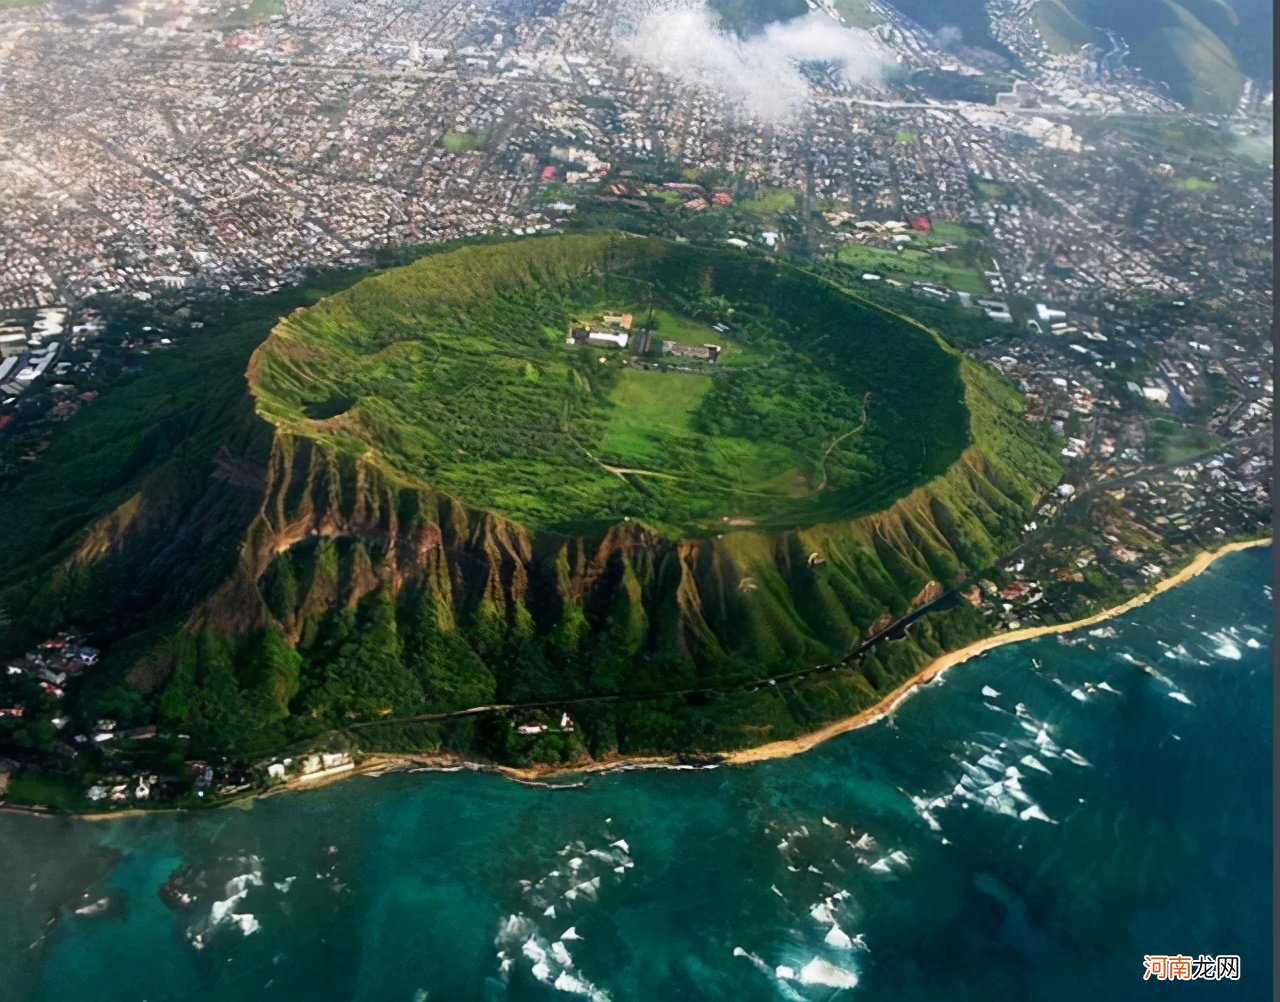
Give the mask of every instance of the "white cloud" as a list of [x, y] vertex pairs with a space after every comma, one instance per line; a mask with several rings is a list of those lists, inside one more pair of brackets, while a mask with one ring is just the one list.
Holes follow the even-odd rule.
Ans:
[[671, 0], [648, 7], [634, 19], [632, 30], [621, 42], [624, 53], [694, 87], [724, 95], [751, 115], [781, 125], [794, 118], [812, 89], [798, 67], [803, 62], [822, 61], [835, 64], [849, 84], [878, 82], [891, 57], [869, 32], [844, 27], [816, 10], [802, 17], [769, 25], [764, 31], [744, 40], [722, 30], [702, 0]]

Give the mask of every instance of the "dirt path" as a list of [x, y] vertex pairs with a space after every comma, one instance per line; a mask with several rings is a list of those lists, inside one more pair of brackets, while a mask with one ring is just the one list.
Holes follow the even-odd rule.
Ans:
[[570, 441], [591, 461], [607, 472], [616, 476], [625, 481], [626, 477], [630, 475], [654, 477], [673, 480], [681, 479], [677, 475], [656, 471], [652, 471], [634, 468], [614, 466], [604, 463], [588, 449], [570, 435]]
[[820, 483], [815, 487], [815, 493], [820, 493], [824, 491], [827, 485], [827, 478], [826, 462], [832, 451], [842, 442], [849, 437], [856, 434], [865, 428], [867, 421], [867, 413], [871, 393], [867, 392], [863, 398], [861, 420], [856, 427], [836, 437], [826, 448], [820, 461], [821, 475]]
[[655, 477], [675, 480], [680, 479], [678, 476], [667, 473], [631, 468], [612, 466], [596, 460], [603, 469], [624, 479], [628, 475], [633, 475]]

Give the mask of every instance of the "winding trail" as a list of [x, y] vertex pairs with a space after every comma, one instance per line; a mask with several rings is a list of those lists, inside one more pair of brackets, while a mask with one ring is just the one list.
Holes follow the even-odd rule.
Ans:
[[824, 452], [820, 461], [821, 473], [821, 480], [815, 489], [815, 493], [821, 493], [826, 489], [828, 478], [826, 466], [827, 460], [834, 449], [847, 438], [860, 432], [865, 428], [868, 419], [867, 414], [871, 394], [869, 390], [864, 396], [862, 406], [860, 423], [855, 427], [833, 439], [828, 445]]

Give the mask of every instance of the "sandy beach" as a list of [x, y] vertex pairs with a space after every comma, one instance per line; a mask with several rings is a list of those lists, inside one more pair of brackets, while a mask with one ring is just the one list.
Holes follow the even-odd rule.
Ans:
[[[1234, 542], [1198, 554], [1180, 570], [1123, 603], [1076, 621], [1028, 628], [991, 636], [936, 658], [868, 708], [804, 735], [735, 751], [687, 756], [715, 764], [742, 765], [801, 754], [828, 740], [880, 720], [920, 688], [942, 675], [945, 671], [993, 649], [1042, 636], [1066, 633], [1089, 627], [1124, 614], [1200, 574], [1226, 554], [1272, 544], [1271, 536]], [[225, 807], [243, 805], [259, 798], [316, 789], [357, 776], [374, 776], [407, 771], [471, 771], [495, 773], [518, 782], [537, 784], [564, 777], [583, 777], [616, 771], [648, 769], [695, 769], [699, 767], [677, 756], [611, 756], [604, 759], [570, 765], [543, 765], [521, 768], [479, 762], [450, 754], [371, 754], [363, 756], [349, 769], [321, 779], [294, 777], [273, 787], [218, 805]], [[96, 821], [140, 816], [178, 808], [132, 808], [120, 811], [68, 814], [37, 808], [0, 805], [0, 812]]]
[[1271, 544], [1271, 537], [1234, 542], [1214, 550], [1202, 552], [1175, 574], [1161, 580], [1148, 590], [1120, 604], [1079, 620], [1058, 624], [1027, 628], [994, 635], [943, 655], [924, 667], [872, 706], [856, 714], [799, 737], [770, 743], [729, 753], [724, 758], [729, 764], [744, 764], [800, 754], [836, 736], [873, 723], [883, 717], [919, 688], [939, 677], [948, 669], [998, 647], [1044, 636], [1070, 632], [1089, 627], [1124, 614], [1143, 605], [1156, 596], [1185, 582], [1203, 572], [1218, 559], [1230, 553]]
[[[942, 675], [948, 669], [996, 648], [1043, 636], [1067, 633], [1093, 626], [1138, 608], [1160, 594], [1192, 579], [1227, 554], [1252, 548], [1271, 545], [1272, 539], [1268, 537], [1232, 542], [1213, 550], [1201, 552], [1177, 572], [1159, 581], [1149, 589], [1120, 604], [1081, 619], [1059, 624], [1026, 628], [988, 637], [935, 659], [871, 706], [855, 714], [798, 737], [729, 752], [704, 754], [706, 758], [718, 757], [722, 764], [741, 765], [800, 754], [834, 737], [871, 724], [884, 717], [918, 689]], [[619, 756], [615, 758], [572, 766], [537, 766], [523, 769], [501, 766], [472, 766], [523, 781], [534, 781], [563, 776], [596, 774], [624, 769], [671, 768], [681, 764], [676, 756]], [[377, 773], [408, 767], [438, 768], [464, 765], [463, 759], [425, 756], [375, 756], [380, 760]]]

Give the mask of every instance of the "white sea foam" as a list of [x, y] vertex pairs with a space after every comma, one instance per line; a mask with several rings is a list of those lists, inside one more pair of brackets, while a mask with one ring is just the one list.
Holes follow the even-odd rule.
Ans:
[[1037, 746], [1043, 754], [1056, 753], [1060, 751], [1060, 747], [1049, 736], [1046, 728], [1042, 727], [1037, 732], [1034, 739]]
[[988, 698], [998, 698], [1001, 694], [1000, 692], [988, 685], [984, 685], [981, 691], [982, 695]]
[[209, 926], [226, 925], [237, 926], [245, 936], [257, 931], [261, 926], [252, 914], [237, 914], [237, 907], [247, 896], [251, 888], [262, 886], [263, 882], [260, 860], [255, 857], [249, 857], [249, 861], [253, 867], [250, 871], [234, 876], [224, 886], [225, 899], [212, 902], [209, 918]]
[[1077, 687], [1070, 692], [1071, 697], [1085, 703], [1088, 699], [1088, 698], [1085, 692], [1081, 689]]
[[741, 947], [735, 947], [732, 952], [732, 956], [749, 959], [757, 966], [769, 973], [774, 973], [761, 958]]
[[1057, 824], [1050, 817], [1046, 815], [1038, 805], [1032, 804], [1019, 813], [1019, 818], [1023, 821], [1033, 819], [1040, 820], [1052, 824]]
[[211, 908], [211, 920], [214, 924], [218, 924], [234, 915], [234, 910], [235, 906], [244, 895], [240, 894], [227, 899], [214, 902]]
[[1096, 688], [1100, 690], [1119, 695], [1119, 691], [1111, 686], [1110, 684], [1104, 681], [1097, 684]]
[[1029, 754], [1022, 757], [1020, 760], [1023, 765], [1047, 774], [1053, 774], [1046, 766], [1033, 756]]
[[569, 993], [586, 997], [595, 1002], [608, 1002], [610, 996], [579, 976], [570, 974], [567, 970], [563, 970], [558, 975], [552, 986], [559, 990]]
[[851, 949], [853, 945], [853, 941], [844, 931], [838, 923], [833, 923], [830, 929], [824, 938], [824, 943], [834, 949]]
[[570, 941], [581, 940], [582, 937], [578, 934], [575, 927], [571, 926], [561, 935], [560, 939], [564, 941]]
[[941, 826], [932, 813], [934, 807], [945, 806], [947, 802], [944, 798], [936, 798], [930, 799], [912, 796], [910, 799], [917, 813], [928, 825], [931, 830], [940, 831]]
[[815, 956], [799, 971], [798, 980], [805, 985], [816, 985], [840, 989], [851, 988], [857, 984], [857, 975], [851, 971], [838, 967], [823, 959]]
[[1073, 764], [1084, 767], [1092, 765], [1088, 760], [1071, 749], [1067, 748], [1062, 750], [1062, 757]]
[[1171, 698], [1187, 705], [1194, 705], [1193, 701], [1183, 693], [1179, 691], [1172, 691], [1167, 694]]
[[260, 924], [254, 915], [247, 913], [234, 915], [232, 920], [240, 929], [243, 935], [247, 936], [257, 932], [261, 928]]
[[609, 844], [612, 846], [619, 849], [624, 853], [630, 854], [629, 843], [624, 839], [619, 839]]
[[247, 892], [250, 887], [261, 886], [263, 882], [261, 871], [256, 869], [247, 873], [235, 876], [225, 884], [225, 893], [230, 897], [241, 895]]
[[540, 962], [546, 959], [547, 953], [545, 949], [534, 935], [530, 935], [528, 939], [522, 944], [522, 952], [526, 957], [535, 962]]
[[[960, 764], [965, 773], [961, 782], [968, 786], [989, 784], [993, 778], [993, 774], [972, 763], [961, 760]], [[1002, 768], [1002, 764], [997, 761], [994, 766], [998, 769]]]
[[563, 967], [573, 967], [573, 958], [562, 941], [557, 941], [551, 944], [550, 951], [552, 957]]

